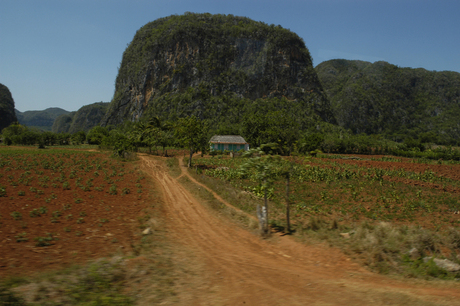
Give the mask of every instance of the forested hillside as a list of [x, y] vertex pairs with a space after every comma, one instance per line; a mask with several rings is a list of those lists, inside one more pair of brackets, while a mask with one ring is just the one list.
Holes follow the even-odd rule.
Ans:
[[436, 72], [423, 69], [402, 68], [385, 62], [378, 62], [372, 63], [360, 61], [342, 60], [331, 60], [317, 65], [316, 70], [330, 101], [335, 116], [340, 126], [352, 130], [353, 133], [382, 134], [391, 139], [399, 141], [409, 136], [424, 142], [433, 142], [443, 144], [457, 144], [460, 138], [460, 121], [458, 120], [460, 112], [460, 73], [446, 71]]
[[8, 88], [4, 85], [0, 83], [0, 131], [4, 128], [8, 126], [17, 120], [14, 109], [14, 101], [12, 97], [11, 93]]
[[185, 116], [194, 115], [201, 119], [209, 119], [213, 128], [232, 129], [238, 131], [248, 116], [263, 116], [278, 111], [281, 117], [287, 117], [302, 129], [312, 125], [318, 120], [336, 123], [331, 108], [313, 67], [311, 56], [302, 39], [294, 33], [279, 26], [271, 25], [232, 15], [188, 14], [163, 18], [147, 24], [138, 30], [134, 38], [125, 51], [116, 81], [116, 91], [102, 125], [119, 124], [125, 120], [136, 121], [143, 117], [152, 117], [157, 116], [161, 119], [174, 121]]
[[109, 103], [103, 102], [98, 102], [92, 104], [81, 107], [77, 112], [73, 112], [59, 116], [54, 122], [52, 127], [52, 131], [56, 133], [69, 133], [73, 134], [82, 131], [88, 132], [92, 128], [100, 123], [108, 108]]
[[28, 111], [22, 112], [15, 110], [16, 115], [20, 124], [30, 127], [34, 127], [46, 131], [51, 131], [51, 128], [54, 122], [57, 117], [64, 114], [68, 114], [69, 112], [63, 109], [54, 107], [55, 108], [48, 108], [44, 110], [38, 111]]

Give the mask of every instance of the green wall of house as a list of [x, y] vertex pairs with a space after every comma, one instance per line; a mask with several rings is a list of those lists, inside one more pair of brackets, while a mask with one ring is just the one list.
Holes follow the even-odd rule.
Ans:
[[243, 149], [243, 150], [245, 149], [245, 145], [243, 144], [219, 144], [213, 143], [215, 144], [211, 144], [211, 150], [218, 151], [222, 151], [226, 150], [231, 151], [238, 151]]

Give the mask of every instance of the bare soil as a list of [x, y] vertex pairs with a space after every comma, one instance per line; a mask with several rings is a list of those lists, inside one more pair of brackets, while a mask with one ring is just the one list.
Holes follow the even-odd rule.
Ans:
[[[206, 207], [175, 179], [170, 176], [164, 162], [145, 155], [141, 157], [143, 170], [153, 177], [163, 191], [167, 229], [171, 238], [190, 250], [190, 256], [199, 261], [197, 275], [180, 288], [178, 298], [183, 305], [372, 305], [457, 305], [460, 298], [460, 288], [457, 283], [440, 281], [432, 282], [392, 278], [372, 273], [359, 266], [339, 250], [322, 244], [307, 245], [296, 242], [293, 237], [275, 234], [269, 239], [264, 240], [249, 230], [237, 226], [232, 222]], [[211, 192], [188, 175], [181, 161], [182, 179], [185, 177]], [[224, 201], [213, 193], [220, 201]]]
[[[59, 182], [58, 187], [52, 187], [52, 182], [57, 173], [50, 169], [43, 171], [42, 175], [36, 176], [34, 170], [29, 171], [34, 178], [28, 187], [23, 185], [11, 186], [7, 180], [10, 175], [15, 182], [25, 170], [12, 169], [8, 171], [3, 168], [3, 174], [0, 178], [0, 184], [6, 187], [7, 197], [0, 197], [0, 276], [32, 274], [38, 271], [61, 268], [112, 254], [118, 250], [124, 253], [131, 251], [133, 246], [139, 238], [138, 218], [147, 205], [148, 193], [145, 188], [142, 194], [137, 193], [136, 181], [145, 184], [146, 180], [139, 180], [139, 173], [133, 170], [134, 164], [124, 163], [126, 168], [123, 177], [117, 175], [111, 178], [117, 187], [117, 194], [109, 194], [109, 187], [113, 184], [105, 182], [103, 170], [97, 178], [93, 174], [95, 169], [87, 173], [82, 171], [73, 179], [69, 178], [70, 168], [65, 171], [71, 190], [64, 190]], [[84, 185], [88, 178], [92, 179], [93, 186], [86, 191], [75, 187], [75, 180], [80, 179]], [[87, 157], [90, 161], [98, 158], [102, 161], [113, 162], [104, 154], [92, 154]], [[38, 185], [39, 177], [51, 177], [47, 187]], [[39, 210], [43, 207], [47, 209], [46, 213], [32, 216], [30, 211]], [[14, 212], [21, 213], [21, 218], [16, 220], [10, 215]], [[121, 193], [124, 188], [128, 188], [131, 192], [127, 194]], [[18, 196], [18, 191], [24, 191], [24, 196]], [[38, 238], [44, 238], [40, 247]], [[29, 190], [36, 187], [40, 192]], [[97, 191], [96, 186], [105, 186]], [[21, 238], [27, 238], [23, 241], [17, 241]], [[123, 170], [117, 168], [118, 174]], [[59, 216], [54, 213], [59, 211]]]

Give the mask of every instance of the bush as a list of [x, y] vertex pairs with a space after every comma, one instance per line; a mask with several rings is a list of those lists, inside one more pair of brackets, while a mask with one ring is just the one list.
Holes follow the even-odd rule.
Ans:
[[8, 146], [12, 145], [12, 140], [8, 137], [4, 137], [4, 144]]
[[86, 137], [88, 144], [93, 144], [100, 145], [104, 139], [105, 137], [109, 136], [109, 132], [106, 127], [96, 126], [90, 130], [86, 136]]

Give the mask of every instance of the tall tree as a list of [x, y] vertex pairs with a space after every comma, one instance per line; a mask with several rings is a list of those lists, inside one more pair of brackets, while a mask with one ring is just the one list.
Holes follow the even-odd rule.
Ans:
[[196, 149], [200, 148], [200, 147], [206, 139], [207, 136], [208, 126], [207, 122], [199, 119], [193, 115], [189, 117], [181, 118], [176, 122], [175, 127], [175, 134], [180, 144], [185, 147], [188, 147], [190, 151], [188, 165], [189, 169], [192, 165], [192, 156]]
[[300, 125], [295, 120], [291, 114], [284, 110], [275, 111], [264, 114], [260, 113], [256, 113], [247, 115], [243, 123], [243, 133], [249, 143], [253, 144], [255, 146], [261, 146], [264, 144], [277, 144], [278, 149], [276, 153], [284, 155], [290, 155], [292, 151], [293, 147], [299, 136]]

